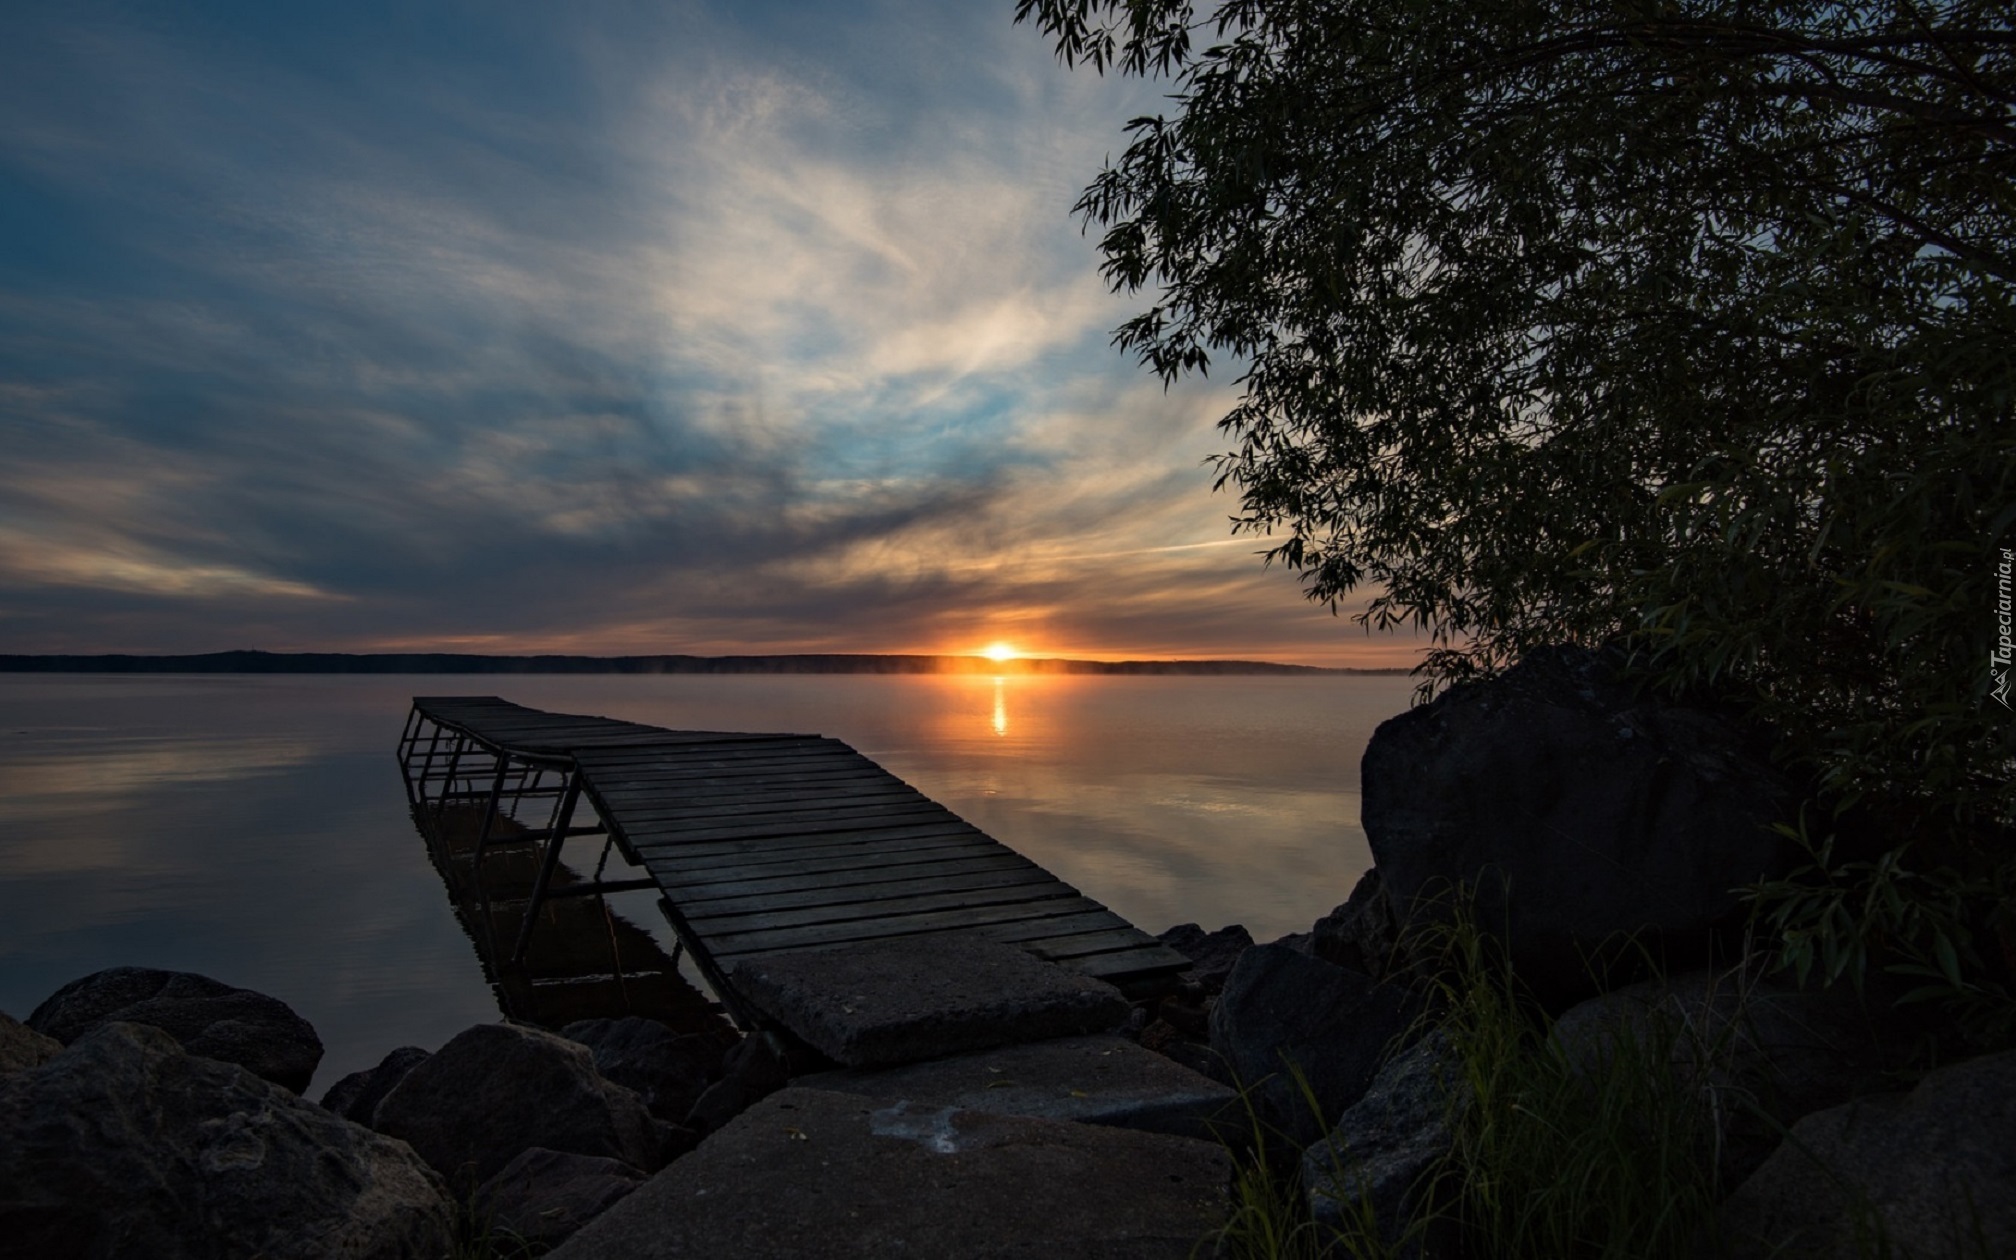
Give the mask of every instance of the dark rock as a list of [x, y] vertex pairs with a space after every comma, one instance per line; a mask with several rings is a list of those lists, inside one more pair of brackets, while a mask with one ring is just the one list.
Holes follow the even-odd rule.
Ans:
[[347, 1075], [330, 1087], [321, 1100], [320, 1106], [355, 1123], [374, 1126], [377, 1105], [412, 1069], [429, 1057], [429, 1052], [419, 1047], [407, 1046], [394, 1049], [375, 1067]]
[[1180, 995], [1174, 995], [1163, 1000], [1158, 1008], [1158, 1018], [1174, 1027], [1186, 1037], [1195, 1040], [1209, 1040], [1209, 1002], [1188, 1002]]
[[1362, 760], [1362, 822], [1394, 912], [1408, 919], [1459, 885], [1474, 889], [1479, 922], [1504, 940], [1521, 980], [1554, 1010], [1629, 977], [1641, 954], [1620, 942], [1627, 933], [1670, 974], [1705, 961], [1742, 920], [1734, 888], [1784, 872], [1793, 854], [1771, 825], [1788, 820], [1799, 796], [1770, 764], [1768, 747], [1718, 712], [1637, 695], [1616, 679], [1616, 657], [1578, 649], [1538, 650], [1498, 678], [1467, 684], [1377, 727]]
[[775, 1022], [838, 1063], [848, 1067], [890, 1066], [1011, 1043], [1113, 1030], [1128, 1018], [1129, 1006], [1114, 986], [1049, 963], [1018, 947], [969, 933], [947, 932], [871, 942], [830, 950], [756, 956], [735, 966], [733, 980], [744, 997]]
[[18, 1022], [4, 1012], [0, 1012], [0, 1079], [39, 1066], [63, 1050], [61, 1043]]
[[1314, 957], [1313, 947], [1314, 941], [1313, 934], [1309, 932], [1287, 933], [1269, 944], [1286, 949], [1306, 957]]
[[1377, 868], [1362, 875], [1346, 902], [1315, 923], [1311, 936], [1311, 954], [1320, 959], [1382, 980], [1396, 960], [1400, 933]]
[[768, 1097], [596, 1219], [551, 1254], [554, 1260], [638, 1260], [672, 1256], [754, 1260], [881, 1260], [894, 1256], [999, 1260], [1187, 1260], [1202, 1237], [1223, 1223], [1231, 1163], [1215, 1143], [1111, 1127], [943, 1108], [929, 1111], [847, 1094], [790, 1087]]
[[[1411, 1026], [1419, 1001], [1409, 993], [1277, 945], [1261, 945], [1244, 952], [1217, 1001], [1210, 1020], [1211, 1047], [1225, 1062], [1237, 1084], [1252, 1087], [1257, 1113], [1301, 1148], [1327, 1131], [1344, 1109], [1359, 1099], [1393, 1046]], [[1299, 1071], [1315, 1099], [1313, 1111], [1291, 1069]]]
[[111, 1020], [155, 1026], [175, 1037], [190, 1054], [236, 1064], [297, 1093], [305, 1090], [324, 1051], [314, 1028], [280, 1000], [191, 973], [122, 967], [98, 972], [65, 985], [34, 1010], [27, 1025], [67, 1045], [94, 1028]]
[[646, 1178], [641, 1171], [614, 1159], [532, 1147], [521, 1154], [477, 1190], [474, 1201], [479, 1216], [493, 1232], [532, 1248], [552, 1248], [639, 1186]]
[[1118, 1035], [1094, 1035], [995, 1048], [972, 1054], [885, 1069], [843, 1069], [797, 1078], [800, 1087], [870, 1096], [929, 1112], [950, 1108], [1101, 1124], [1210, 1140], [1229, 1115], [1239, 1110], [1234, 1092]]
[[722, 1062], [723, 1078], [706, 1088], [683, 1119], [687, 1127], [702, 1133], [714, 1132], [753, 1103], [784, 1086], [792, 1074], [789, 1046], [780, 1033], [761, 1031], [745, 1038], [727, 1053]]
[[1551, 1038], [1584, 1072], [1598, 1070], [1620, 1052], [1646, 1063], [1665, 1062], [1675, 1087], [1714, 1103], [1725, 1184], [1733, 1185], [1751, 1174], [1778, 1143], [1784, 1127], [1800, 1117], [1876, 1087], [1885, 1068], [1898, 1061], [1903, 1047], [1884, 1035], [1849, 985], [1811, 991], [1732, 973], [1694, 971], [1662, 981], [1641, 982], [1584, 1001], [1564, 1012], [1555, 1023]]
[[1423, 1180], [1450, 1151], [1453, 1139], [1450, 1121], [1466, 1107], [1469, 1095], [1459, 1060], [1445, 1035], [1431, 1033], [1381, 1069], [1362, 1098], [1345, 1111], [1331, 1135], [1309, 1147], [1303, 1156], [1303, 1180], [1312, 1217], [1322, 1226], [1341, 1229], [1348, 1222], [1361, 1223], [1368, 1210], [1381, 1241], [1392, 1255], [1420, 1254], [1420, 1238], [1404, 1251], [1402, 1240], [1414, 1216]]
[[637, 1093], [655, 1117], [675, 1122], [684, 1118], [710, 1081], [721, 1073], [723, 1053], [721, 1043], [711, 1036], [696, 1034], [679, 1035], [659, 1021], [633, 1016], [619, 1019], [593, 1019], [567, 1024], [561, 1035], [590, 1047], [598, 1070], [604, 1077]]
[[[1875, 1095], [1809, 1115], [1793, 1126], [1785, 1142], [1725, 1203], [1719, 1215], [1722, 1246], [1737, 1260], [1769, 1256], [1784, 1260], [1876, 1254], [1927, 1257], [2016, 1256], [2016, 1051], [2007, 1051], [1934, 1070], [1907, 1094]], [[1887, 1250], [1875, 1237], [1887, 1234]]]
[[572, 1153], [611, 1157], [641, 1168], [656, 1168], [660, 1138], [649, 1113], [635, 1093], [600, 1077], [588, 1047], [541, 1030], [516, 1025], [492, 1024], [468, 1028], [408, 1072], [378, 1105], [375, 1118], [377, 1130], [405, 1141], [463, 1192], [496, 1174], [521, 1152], [534, 1146]]
[[662, 1165], [680, 1157], [697, 1147], [706, 1135], [702, 1131], [684, 1124], [657, 1121], [654, 1126], [659, 1138], [658, 1162]]
[[453, 1246], [453, 1216], [439, 1179], [407, 1146], [341, 1119], [236, 1066], [185, 1052], [172, 1036], [155, 1027], [117, 1022], [98, 1025], [49, 1062], [0, 1082], [0, 1253], [25, 1257], [144, 1256], [154, 1260], [239, 1256], [440, 1260]]
[[1233, 924], [1207, 934], [1198, 924], [1186, 922], [1159, 934], [1158, 939], [1193, 961], [1188, 974], [1209, 993], [1218, 993], [1242, 951], [1253, 946], [1253, 939], [1243, 925]]
[[1166, 1021], [1157, 1020], [1145, 1026], [1139, 1038], [1140, 1045], [1222, 1085], [1237, 1087], [1223, 1059], [1209, 1046], [1187, 1037]]

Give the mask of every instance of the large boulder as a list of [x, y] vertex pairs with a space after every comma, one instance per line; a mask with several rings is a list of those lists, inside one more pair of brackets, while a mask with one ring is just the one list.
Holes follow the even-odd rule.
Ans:
[[438, 1260], [453, 1247], [453, 1214], [439, 1178], [404, 1144], [349, 1123], [234, 1065], [186, 1053], [172, 1036], [154, 1027], [117, 1022], [99, 1026], [42, 1066], [0, 1081], [0, 1253], [23, 1256], [147, 1256], [151, 1260], [227, 1256]]
[[1068, 1121], [912, 1105], [794, 1086], [773, 1094], [609, 1209], [552, 1253], [554, 1260], [659, 1260], [668, 1256], [713, 1260], [887, 1260], [898, 1257], [968, 1260], [1187, 1260], [1199, 1253], [1199, 1240], [1224, 1223], [1232, 1168], [1224, 1150], [1213, 1142]]
[[486, 1181], [530, 1147], [612, 1158], [646, 1170], [657, 1168], [660, 1137], [648, 1110], [635, 1093], [598, 1075], [589, 1048], [551, 1033], [521, 1025], [487, 1024], [466, 1029], [405, 1075], [377, 1106], [373, 1123], [380, 1132], [402, 1139], [462, 1192]]
[[1735, 888], [1785, 871], [1793, 854], [1772, 826], [1790, 820], [1799, 796], [1770, 762], [1768, 746], [1720, 712], [1641, 695], [1619, 680], [1616, 655], [1563, 648], [1535, 652], [1498, 678], [1455, 687], [1433, 702], [1379, 725], [1362, 759], [1362, 821], [1387, 895], [1404, 921], [1456, 887], [1472, 888], [1480, 923], [1503, 939], [1520, 978], [1556, 1010], [1618, 981], [1645, 955], [1674, 972], [1709, 959], [1714, 942], [1741, 923]]
[[1333, 1132], [1304, 1151], [1303, 1182], [1312, 1219], [1322, 1228], [1347, 1233], [1356, 1228], [1376, 1234], [1388, 1254], [1413, 1255], [1441, 1250], [1413, 1226], [1418, 1197], [1453, 1145], [1452, 1122], [1469, 1106], [1470, 1090], [1450, 1039], [1438, 1031], [1429, 1034], [1382, 1068], [1362, 1098], [1344, 1112]]
[[1848, 985], [1806, 990], [1775, 980], [1702, 970], [1626, 986], [1577, 1004], [1559, 1016], [1550, 1034], [1557, 1048], [1585, 1076], [1608, 1069], [1620, 1053], [1640, 1071], [1663, 1065], [1675, 1090], [1700, 1099], [1717, 1124], [1722, 1176], [1731, 1187], [1750, 1175], [1777, 1145], [1786, 1125], [1811, 1112], [1840, 1103], [1875, 1086], [1903, 1048]]
[[1258, 1115], [1300, 1148], [1310, 1144], [1365, 1092], [1381, 1063], [1412, 1025], [1420, 1006], [1417, 996], [1275, 943], [1245, 950], [1210, 1015], [1211, 1045], [1240, 1087], [1249, 1087]]
[[280, 1000], [197, 974], [121, 966], [97, 972], [67, 984], [39, 1005], [26, 1021], [29, 1026], [67, 1045], [100, 1025], [114, 1020], [153, 1026], [170, 1034], [191, 1054], [235, 1064], [298, 1094], [307, 1088], [324, 1050], [313, 1027]]
[[403, 1046], [390, 1051], [375, 1067], [346, 1075], [328, 1089], [319, 1104], [333, 1113], [360, 1124], [374, 1126], [377, 1105], [415, 1067], [430, 1057], [428, 1051], [416, 1046]]
[[637, 1093], [655, 1117], [675, 1123], [684, 1119], [711, 1080], [721, 1073], [724, 1047], [716, 1037], [700, 1034], [677, 1034], [661, 1021], [633, 1016], [616, 1019], [589, 1019], [565, 1025], [561, 1035], [590, 1047], [597, 1069], [604, 1077]]
[[1738, 1260], [1770, 1256], [1783, 1260], [1876, 1254], [1926, 1258], [2016, 1255], [2016, 1051], [2007, 1051], [1932, 1071], [1910, 1093], [1875, 1095], [1809, 1115], [1793, 1126], [1784, 1143], [1725, 1203], [1718, 1221], [1726, 1254]]
[[0, 1012], [0, 1079], [38, 1066], [56, 1056], [63, 1048], [61, 1043], [20, 1023], [4, 1012]]

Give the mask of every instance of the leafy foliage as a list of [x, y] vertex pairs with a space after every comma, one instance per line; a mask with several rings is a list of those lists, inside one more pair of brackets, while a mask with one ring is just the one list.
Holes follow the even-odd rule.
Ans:
[[1429, 685], [1496, 670], [1540, 643], [1620, 641], [1666, 687], [1717, 686], [1775, 726], [1836, 808], [1865, 804], [1902, 845], [1938, 833], [1971, 873], [2001, 860], [1980, 839], [2016, 822], [2016, 722], [1990, 694], [1999, 563], [2016, 515], [2016, 22], [2001, 0], [1843, 4], [1788, 0], [1481, 0], [1222, 0], [1018, 0], [1067, 63], [1171, 80], [1173, 114], [1132, 120], [1129, 145], [1083, 193], [1076, 210], [1101, 231], [1106, 279], [1152, 300], [1115, 338], [1169, 382], [1228, 357], [1241, 367], [1217, 482], [1242, 498], [1236, 527], [1272, 538], [1270, 556], [1331, 607], [1364, 588], [1363, 625], [1430, 630]]

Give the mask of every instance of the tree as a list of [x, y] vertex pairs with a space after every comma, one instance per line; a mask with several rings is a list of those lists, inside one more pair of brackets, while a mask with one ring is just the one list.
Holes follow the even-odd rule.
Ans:
[[1816, 772], [1829, 803], [1874, 810], [1921, 865], [1971, 880], [2007, 857], [1981, 836], [2016, 824], [2016, 722], [1995, 695], [1998, 601], [2016, 510], [2016, 39], [2008, 3], [1589, 0], [1224, 0], [1207, 14], [1190, 0], [1018, 0], [1067, 64], [1171, 80], [1173, 116], [1134, 119], [1127, 148], [1085, 191], [1076, 210], [1102, 231], [1103, 272], [1115, 289], [1153, 298], [1115, 337], [1168, 382], [1229, 356], [1242, 372], [1217, 481], [1241, 496], [1237, 528], [1270, 536], [1269, 554], [1330, 606], [1363, 587], [1367, 627], [1413, 624], [1432, 631], [1431, 684], [1493, 671], [1540, 642], [1624, 642], [1660, 684], [1723, 688], [1784, 733], [1787, 753]]

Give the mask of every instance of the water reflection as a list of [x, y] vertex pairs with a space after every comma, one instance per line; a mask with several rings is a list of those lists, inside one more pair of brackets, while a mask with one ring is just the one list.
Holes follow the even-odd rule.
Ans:
[[[201, 972], [281, 997], [315, 1024], [328, 1047], [319, 1082], [371, 1064], [397, 1044], [435, 1047], [469, 1024], [496, 1019], [497, 999], [410, 818], [392, 752], [412, 695], [496, 692], [530, 707], [624, 718], [673, 728], [813, 731], [843, 739], [951, 809], [1151, 932], [1181, 921], [1245, 923], [1261, 939], [1304, 927], [1340, 902], [1369, 860], [1357, 822], [1357, 763], [1373, 725], [1407, 706], [1407, 678], [1188, 678], [691, 676], [348, 677], [0, 676], [0, 1009], [21, 1017], [63, 982], [107, 966], [140, 964]], [[666, 953], [671, 946], [646, 893], [615, 898], [615, 913]], [[646, 946], [613, 924], [624, 959]], [[605, 963], [610, 923], [593, 923]]]
[[556, 1030], [576, 1020], [637, 1015], [661, 1020], [683, 1033], [734, 1034], [714, 1003], [680, 973], [679, 960], [667, 952], [653, 934], [611, 908], [607, 897], [565, 895], [564, 890], [585, 881], [565, 860], [555, 866], [550, 887], [557, 895], [543, 901], [521, 961], [508, 961], [523, 924], [543, 847], [525, 836], [526, 826], [501, 813], [493, 814], [480, 863], [476, 852], [484, 812], [471, 806], [437, 811], [423, 805], [415, 811], [415, 823], [501, 1011], [512, 1018]]

